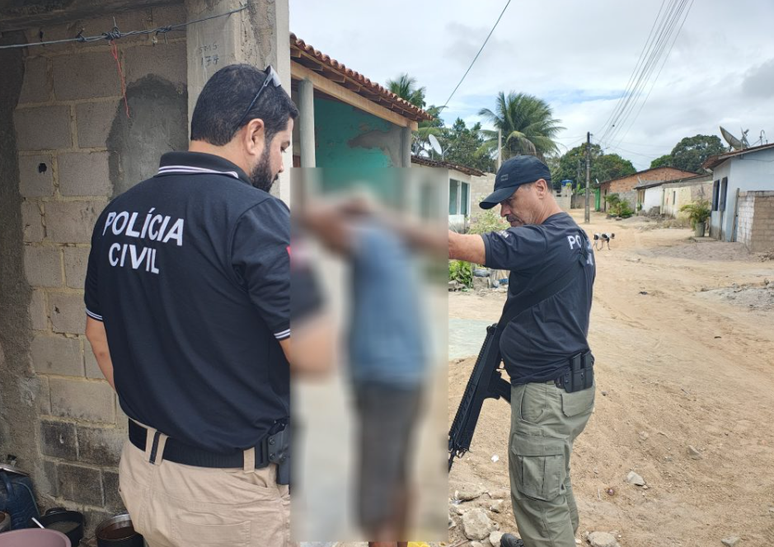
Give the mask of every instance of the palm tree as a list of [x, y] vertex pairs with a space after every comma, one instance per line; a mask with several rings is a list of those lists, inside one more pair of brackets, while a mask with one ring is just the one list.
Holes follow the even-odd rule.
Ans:
[[416, 79], [403, 72], [396, 80], [387, 80], [387, 88], [392, 92], [419, 108], [425, 108], [425, 87], [416, 88]]
[[[561, 121], [553, 117], [552, 109], [545, 101], [529, 94], [511, 92], [506, 96], [504, 92], [500, 92], [497, 98], [496, 113], [484, 108], [479, 111], [479, 115], [483, 116], [498, 129], [502, 131], [503, 145], [503, 159], [522, 154], [534, 155], [542, 159], [548, 154], [560, 152], [554, 139], [559, 132], [565, 128], [558, 125]], [[497, 153], [498, 130], [483, 130], [485, 141], [482, 148], [492, 155]]]

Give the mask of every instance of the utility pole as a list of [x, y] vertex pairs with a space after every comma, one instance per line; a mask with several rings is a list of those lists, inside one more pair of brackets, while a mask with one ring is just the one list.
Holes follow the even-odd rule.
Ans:
[[498, 143], [497, 164], [498, 171], [502, 163], [502, 130], [498, 128]]
[[584, 220], [586, 224], [590, 223], [590, 137], [591, 133], [587, 131], [586, 163], [586, 174], [585, 197], [585, 215]]

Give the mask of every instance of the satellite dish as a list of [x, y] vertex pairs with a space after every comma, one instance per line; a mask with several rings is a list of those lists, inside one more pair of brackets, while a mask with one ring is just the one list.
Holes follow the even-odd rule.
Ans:
[[442, 157], [443, 157], [443, 151], [440, 144], [438, 140], [434, 135], [430, 134], [428, 137], [431, 147], [434, 151]]
[[735, 150], [740, 150], [746, 148], [745, 143], [746, 139], [743, 135], [743, 140], [740, 140], [733, 136], [731, 133], [721, 126], [720, 125], [720, 130], [723, 137], [726, 142]]

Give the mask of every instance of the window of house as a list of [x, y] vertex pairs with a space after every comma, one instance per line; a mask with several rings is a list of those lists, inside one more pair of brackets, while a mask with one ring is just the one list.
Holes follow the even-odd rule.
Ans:
[[676, 203], [676, 191], [673, 191], [673, 194], [672, 205], [675, 205]]
[[720, 195], [719, 210], [724, 212], [726, 208], [727, 196], [727, 177], [723, 177], [720, 189]]
[[469, 184], [461, 181], [451, 179], [449, 186], [449, 215], [469, 215]]
[[458, 181], [451, 180], [449, 186], [449, 215], [457, 215], [458, 199]]
[[713, 184], [713, 190], [712, 211], [719, 211], [719, 197], [720, 181], [716, 180]]

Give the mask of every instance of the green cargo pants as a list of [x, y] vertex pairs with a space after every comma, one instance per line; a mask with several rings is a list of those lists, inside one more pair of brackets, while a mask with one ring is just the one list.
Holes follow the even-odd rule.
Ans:
[[512, 414], [509, 453], [509, 468], [513, 509], [519, 533], [526, 547], [575, 547], [575, 537], [579, 524], [578, 514], [570, 479], [570, 459], [574, 440], [584, 429], [592, 413], [594, 402], [595, 386], [583, 391], [568, 393], [550, 382], [512, 386], [511, 399]]

